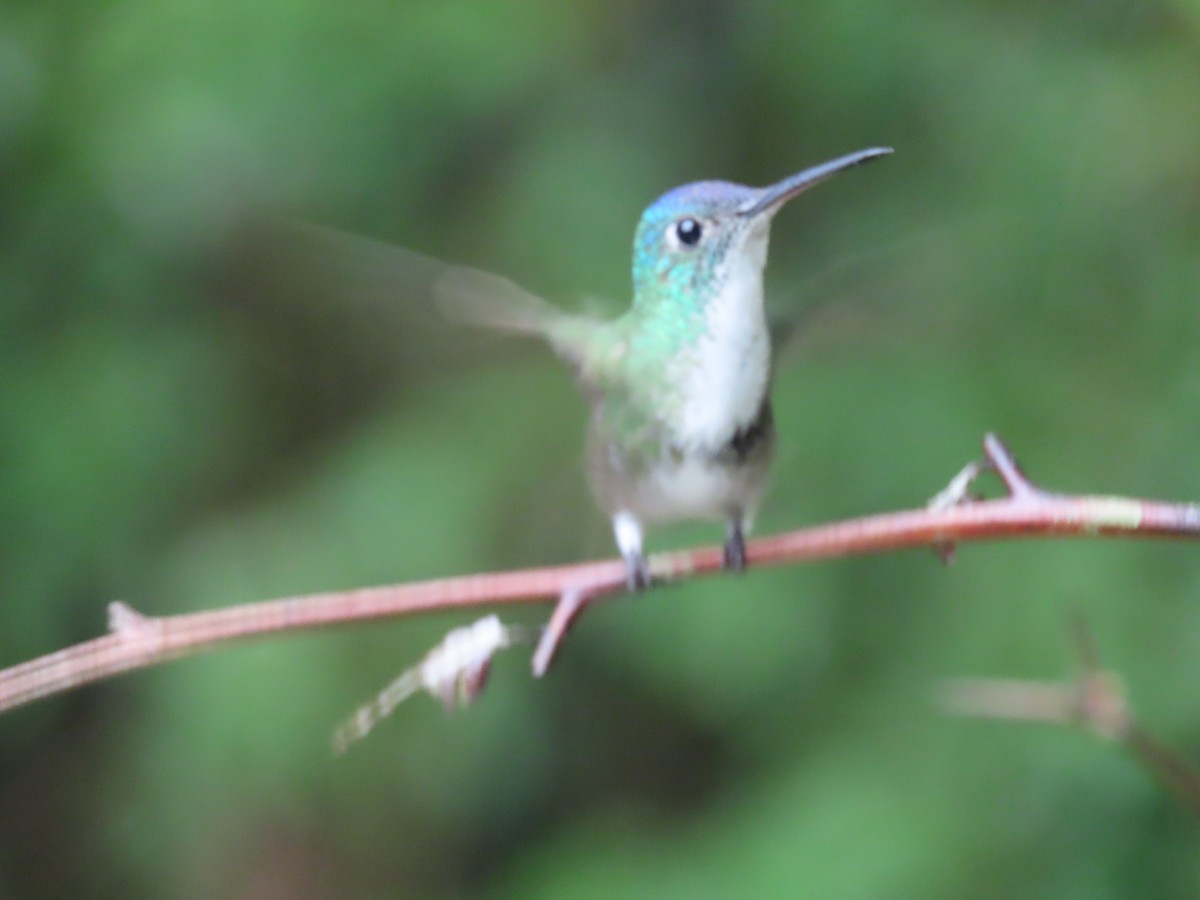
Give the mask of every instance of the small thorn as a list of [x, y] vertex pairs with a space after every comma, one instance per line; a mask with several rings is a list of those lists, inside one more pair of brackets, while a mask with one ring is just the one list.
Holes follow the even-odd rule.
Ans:
[[989, 460], [976, 460], [969, 463], [952, 478], [948, 485], [932, 497], [925, 506], [932, 510], [943, 510], [979, 501], [981, 497], [973, 492], [971, 488], [980, 475], [993, 469]]
[[532, 670], [535, 678], [541, 678], [548, 670], [567, 632], [576, 618], [592, 598], [584, 589], [576, 587], [567, 589], [562, 595], [540, 637], [532, 659]]
[[139, 635], [144, 636], [161, 627], [154, 618], [142, 614], [129, 605], [122, 601], [112, 601], [107, 608], [108, 626], [110, 631], [115, 634], [130, 637]]
[[983, 443], [985, 453], [992, 467], [1004, 483], [1011, 497], [1015, 499], [1034, 499], [1046, 496], [1046, 493], [1034, 485], [1023, 472], [1015, 457], [1005, 444], [993, 433], [989, 432], [984, 436]]
[[942, 541], [931, 544], [931, 548], [942, 564], [947, 567], [952, 565], [955, 561], [957, 550], [957, 545], [951, 541]]
[[735, 520], [730, 523], [726, 540], [723, 546], [723, 568], [729, 571], [741, 572], [745, 570], [747, 563], [747, 558], [744, 534], [740, 521]]
[[[969, 463], [952, 478], [948, 485], [932, 497], [925, 506], [928, 510], [943, 510], [976, 502], [982, 498], [971, 490], [972, 485], [981, 474], [991, 469], [991, 462], [977, 460]], [[956, 553], [956, 545], [950, 541], [941, 541], [930, 545], [943, 565], [949, 566], [953, 563]]]
[[[534, 677], [541, 678], [549, 669], [568, 631], [586, 608], [599, 599], [619, 592], [620, 583], [609, 576], [592, 582], [569, 586], [563, 590], [547, 624], [537, 631], [537, 644], [531, 663]], [[638, 555], [635, 560], [630, 560], [630, 573], [641, 572], [639, 586], [634, 586], [632, 573], [629, 580], [630, 590], [639, 590], [649, 584], [649, 572], [644, 558]]]

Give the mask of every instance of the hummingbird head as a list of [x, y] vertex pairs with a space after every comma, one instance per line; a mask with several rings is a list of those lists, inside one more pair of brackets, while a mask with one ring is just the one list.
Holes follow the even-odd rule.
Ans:
[[661, 196], [644, 211], [635, 234], [633, 271], [635, 307], [665, 299], [680, 302], [689, 297], [699, 303], [720, 290], [729, 277], [760, 279], [766, 260], [770, 222], [786, 201], [842, 170], [892, 152], [890, 148], [873, 148], [853, 153], [799, 172], [763, 189], [722, 181], [702, 181], [678, 187]]

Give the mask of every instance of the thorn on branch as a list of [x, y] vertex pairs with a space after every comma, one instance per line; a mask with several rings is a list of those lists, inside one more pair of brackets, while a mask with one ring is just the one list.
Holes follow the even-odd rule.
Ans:
[[[989, 461], [973, 460], [951, 479], [947, 486], [932, 497], [925, 506], [928, 510], [937, 511], [963, 505], [980, 500], [981, 496], [971, 491], [972, 485], [979, 476], [991, 469]], [[952, 541], [936, 542], [932, 547], [935, 553], [945, 565], [949, 565], [954, 561], [956, 546]]]
[[492, 614], [470, 625], [453, 630], [416, 665], [406, 670], [372, 700], [362, 706], [335, 731], [332, 740], [335, 753], [341, 755], [354, 743], [366, 736], [378, 722], [385, 718], [402, 702], [422, 689], [441, 700], [446, 709], [469, 705], [479, 698], [485, 688], [493, 655], [500, 650], [531, 641], [539, 629], [503, 625], [497, 616]]
[[110, 632], [117, 635], [130, 637], [137, 636], [143, 636], [158, 623], [155, 619], [140, 613], [131, 606], [122, 601], [113, 601], [107, 605], [107, 621]]
[[1014, 456], [998, 436], [990, 432], [983, 437], [985, 459], [971, 461], [951, 479], [947, 486], [932, 497], [927, 504], [927, 509], [942, 510], [979, 501], [983, 496], [971, 490], [979, 477], [988, 472], [995, 472], [1001, 479], [1009, 496], [1015, 499], [1038, 496], [1047, 496], [1046, 492], [1035, 486], [1022, 472]]
[[532, 659], [532, 670], [535, 678], [543, 677], [552, 663], [567, 632], [581, 613], [598, 595], [595, 590], [577, 586], [571, 586], [563, 591], [541, 636]]
[[1003, 482], [1010, 496], [1014, 499], [1029, 498], [1042, 496], [1046, 493], [1038, 488], [1024, 475], [1012, 453], [996, 434], [990, 432], [984, 435], [983, 447], [991, 469], [997, 473]]
[[991, 469], [990, 463], [983, 460], [973, 460], [951, 479], [947, 486], [932, 497], [925, 506], [931, 510], [942, 510], [980, 500], [981, 496], [970, 490], [975, 480], [981, 475]]
[[[1012, 453], [995, 434], [990, 432], [984, 435], [983, 444], [985, 459], [970, 462], [952, 478], [948, 485], [932, 497], [925, 507], [932, 511], [940, 511], [981, 501], [984, 497], [971, 489], [979, 477], [988, 472], [995, 472], [1001, 479], [1010, 498], [1016, 500], [1029, 499], [1050, 496], [1036, 486], [1023, 474]], [[952, 541], [940, 541], [932, 545], [934, 551], [944, 564], [949, 565], [954, 561], [956, 546]]]

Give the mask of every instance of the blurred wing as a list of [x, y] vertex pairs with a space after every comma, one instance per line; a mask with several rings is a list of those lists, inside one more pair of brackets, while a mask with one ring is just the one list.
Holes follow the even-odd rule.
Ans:
[[[394, 307], [399, 298], [432, 298], [432, 304], [446, 321], [494, 330], [538, 336], [546, 340], [561, 357], [582, 369], [594, 319], [565, 313], [507, 278], [474, 268], [448, 264], [408, 249], [326, 227], [304, 223], [289, 223], [287, 229], [309, 264], [320, 267], [323, 277], [335, 279], [343, 292], [356, 298], [360, 305]], [[422, 303], [418, 302], [410, 312], [419, 313]]]
[[348, 294], [361, 304], [395, 306], [398, 299], [427, 297], [433, 284], [448, 266], [435, 259], [402, 247], [329, 227], [300, 221], [290, 220], [275, 224], [275, 232], [280, 242], [285, 244], [297, 260], [318, 271], [317, 276], [336, 283], [340, 293]]
[[440, 309], [449, 320], [475, 326], [542, 337], [550, 344], [558, 355], [570, 363], [585, 377], [590, 339], [604, 324], [589, 317], [568, 314], [508, 279], [481, 270], [460, 266], [448, 266], [433, 288]]
[[461, 266], [447, 266], [434, 283], [434, 295], [439, 308], [447, 318], [458, 323], [499, 330], [548, 336], [547, 331], [554, 322], [565, 317], [563, 313], [541, 298], [527, 291], [509, 279], [477, 269]]
[[790, 288], [777, 289], [768, 297], [767, 314], [773, 345], [779, 364], [784, 365], [797, 351], [817, 345], [847, 345], [861, 339], [863, 331], [869, 333], [893, 327], [894, 323], [889, 321], [893, 314], [895, 287], [889, 279], [896, 269], [898, 252], [887, 248], [845, 256]]

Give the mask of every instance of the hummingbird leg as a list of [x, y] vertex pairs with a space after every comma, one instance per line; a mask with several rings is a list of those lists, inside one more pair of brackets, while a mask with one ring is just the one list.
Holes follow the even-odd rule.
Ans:
[[629, 591], [635, 593], [650, 586], [651, 578], [647, 561], [643, 553], [643, 532], [641, 522], [629, 511], [620, 511], [613, 516], [612, 524], [617, 545], [626, 562]]
[[631, 593], [636, 593], [649, 587], [651, 582], [651, 576], [645, 556], [640, 553], [634, 557], [626, 557], [627, 571], [627, 583]]
[[743, 525], [741, 517], [735, 517], [730, 520], [727, 527], [726, 538], [723, 548], [723, 566], [726, 570], [742, 572], [746, 567], [746, 551]]

